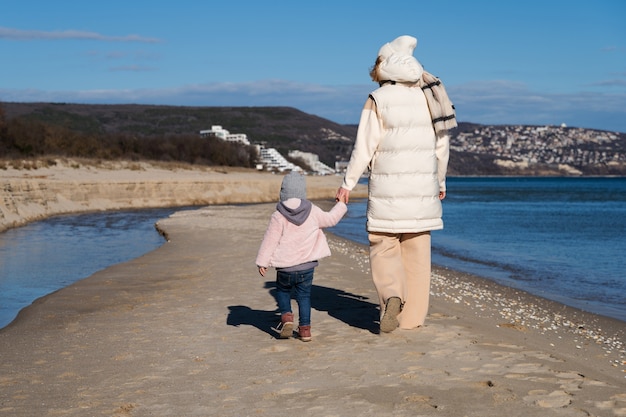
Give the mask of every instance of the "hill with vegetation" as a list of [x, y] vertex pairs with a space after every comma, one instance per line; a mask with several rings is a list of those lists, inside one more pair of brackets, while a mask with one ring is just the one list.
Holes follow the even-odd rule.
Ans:
[[[286, 156], [291, 149], [314, 153], [327, 165], [333, 166], [335, 162], [349, 159], [357, 129], [356, 125], [343, 125], [288, 107], [207, 107], [140, 105], [109, 105], [58, 103], [0, 103], [0, 151], [5, 159], [50, 156], [70, 156], [107, 159], [148, 159], [160, 161], [181, 161], [208, 165], [255, 166], [256, 147], [231, 144], [214, 138], [200, 138], [199, 132], [218, 124], [232, 133], [245, 133], [251, 143], [275, 148]], [[461, 123], [451, 134], [450, 175], [626, 175], [626, 134], [560, 126], [520, 126]]]

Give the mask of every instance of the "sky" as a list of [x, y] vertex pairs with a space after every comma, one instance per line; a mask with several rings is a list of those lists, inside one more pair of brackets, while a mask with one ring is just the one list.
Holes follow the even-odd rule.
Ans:
[[242, 0], [204, 1], [118, 0], [98, 1], [0, 0], [0, 102], [57, 102], [115, 104], [128, 103], [191, 106], [287, 106], [343, 124], [357, 124], [368, 93], [377, 87], [368, 76], [380, 47], [400, 35], [412, 35], [419, 40], [414, 55], [427, 71], [441, 78], [456, 108], [458, 121], [486, 124], [557, 125], [626, 132], [626, 0], [579, 0], [488, 0], [326, 1]]

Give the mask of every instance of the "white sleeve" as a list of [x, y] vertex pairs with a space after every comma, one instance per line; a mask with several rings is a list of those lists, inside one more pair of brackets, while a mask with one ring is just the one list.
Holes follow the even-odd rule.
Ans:
[[437, 168], [438, 179], [440, 191], [446, 192], [446, 177], [449, 158], [449, 152], [450, 148], [449, 139], [449, 135], [446, 134], [437, 138], [436, 146]]
[[341, 187], [351, 191], [357, 184], [361, 176], [371, 162], [375, 152], [382, 138], [383, 132], [382, 123], [378, 116], [376, 105], [371, 96], [366, 102], [362, 111], [356, 138], [354, 146], [344, 179]]

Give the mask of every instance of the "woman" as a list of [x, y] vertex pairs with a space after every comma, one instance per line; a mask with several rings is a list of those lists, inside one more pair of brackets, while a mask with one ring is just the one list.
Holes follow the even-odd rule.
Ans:
[[348, 201], [350, 193], [367, 167], [370, 171], [367, 216], [367, 228], [370, 245], [370, 263], [373, 281], [379, 297], [381, 317], [380, 331], [391, 332], [397, 328], [412, 329], [423, 325], [428, 310], [431, 268], [431, 230], [443, 229], [441, 200], [446, 196], [446, 175], [449, 153], [449, 140], [447, 129], [456, 126], [454, 109], [438, 79], [427, 73], [412, 55], [418, 41], [413, 37], [404, 35], [381, 47], [375, 65], [369, 74], [380, 86], [369, 95], [362, 112], [356, 140], [343, 182], [336, 195], [338, 201]]

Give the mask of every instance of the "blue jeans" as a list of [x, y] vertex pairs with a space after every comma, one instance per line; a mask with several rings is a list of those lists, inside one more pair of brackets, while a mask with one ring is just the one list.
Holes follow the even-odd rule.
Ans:
[[277, 291], [276, 296], [279, 309], [281, 314], [287, 313], [291, 312], [291, 298], [292, 290], [295, 294], [295, 298], [298, 304], [299, 318], [299, 325], [302, 326], [310, 325], [311, 315], [311, 291], [314, 272], [314, 268], [308, 270], [292, 272], [277, 271], [276, 282]]

